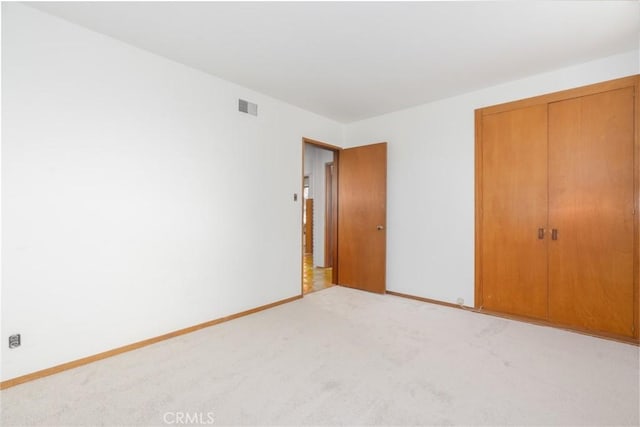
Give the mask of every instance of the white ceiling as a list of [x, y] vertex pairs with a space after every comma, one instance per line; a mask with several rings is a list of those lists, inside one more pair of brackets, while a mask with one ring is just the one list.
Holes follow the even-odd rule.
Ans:
[[397, 110], [584, 61], [638, 48], [640, 28], [640, 3], [636, 1], [454, 2], [36, 2], [29, 5], [147, 50], [341, 122], [345, 123]]

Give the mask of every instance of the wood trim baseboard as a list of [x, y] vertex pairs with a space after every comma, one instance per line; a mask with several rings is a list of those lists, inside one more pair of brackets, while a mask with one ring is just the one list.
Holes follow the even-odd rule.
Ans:
[[0, 390], [6, 389], [21, 384], [68, 370], [87, 364], [134, 350], [172, 338], [242, 317], [252, 314], [303, 298], [301, 294], [293, 297], [288, 298], [241, 312], [178, 330], [165, 334], [130, 344], [100, 353], [48, 368], [0, 382]]
[[574, 328], [539, 319], [530, 318], [506, 313], [497, 312], [474, 308], [470, 311], [480, 314], [503, 318], [516, 321], [563, 330], [566, 331], [579, 334], [633, 345], [640, 346], [640, 341], [636, 338], [602, 332], [596, 332], [584, 329]]
[[452, 308], [474, 311], [474, 308], [468, 306], [455, 304], [437, 300], [426, 298], [421, 297], [387, 290], [386, 293], [387, 294], [404, 298], [411, 299], [423, 302], [444, 306]]
[[547, 321], [508, 314], [497, 312], [489, 311], [482, 309], [435, 300], [391, 291], [385, 293], [400, 297], [438, 305], [469, 311], [480, 314], [503, 318], [510, 320], [527, 323], [540, 326], [550, 327], [555, 329], [559, 329], [574, 333], [615, 341], [627, 344], [631, 344], [636, 346], [640, 346], [640, 340], [632, 337], [628, 337], [604, 333], [595, 333], [592, 331], [577, 329], [555, 324]]

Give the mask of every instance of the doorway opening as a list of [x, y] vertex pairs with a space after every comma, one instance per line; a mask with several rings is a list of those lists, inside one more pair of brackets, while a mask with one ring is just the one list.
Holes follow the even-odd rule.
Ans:
[[303, 266], [302, 271], [302, 294], [326, 288], [335, 284], [381, 294], [386, 293], [386, 196], [387, 142], [382, 142], [343, 149], [303, 137], [303, 172], [302, 179], [304, 199], [302, 209], [301, 234]]
[[303, 266], [302, 293], [306, 294], [333, 286], [337, 281], [337, 163], [338, 159], [337, 148], [315, 141], [304, 139], [303, 144], [303, 237]]

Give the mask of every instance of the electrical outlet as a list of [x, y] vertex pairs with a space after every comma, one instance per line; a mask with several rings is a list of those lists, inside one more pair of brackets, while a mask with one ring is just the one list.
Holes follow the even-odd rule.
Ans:
[[19, 334], [15, 334], [10, 336], [9, 337], [9, 348], [11, 348], [11, 349], [19, 347], [21, 344], [21, 335]]

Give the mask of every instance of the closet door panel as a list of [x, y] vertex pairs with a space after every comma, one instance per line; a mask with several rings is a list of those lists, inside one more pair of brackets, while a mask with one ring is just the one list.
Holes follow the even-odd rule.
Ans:
[[549, 241], [549, 317], [552, 322], [585, 329], [629, 336], [633, 336], [633, 191], [634, 107], [633, 88], [624, 88], [549, 104], [549, 227], [557, 230], [557, 240]]
[[482, 124], [482, 213], [481, 234], [482, 255], [481, 266], [483, 309], [542, 319], [547, 318], [547, 260], [546, 249], [547, 235], [539, 236], [539, 229], [547, 226], [547, 105], [543, 104], [484, 116]]

